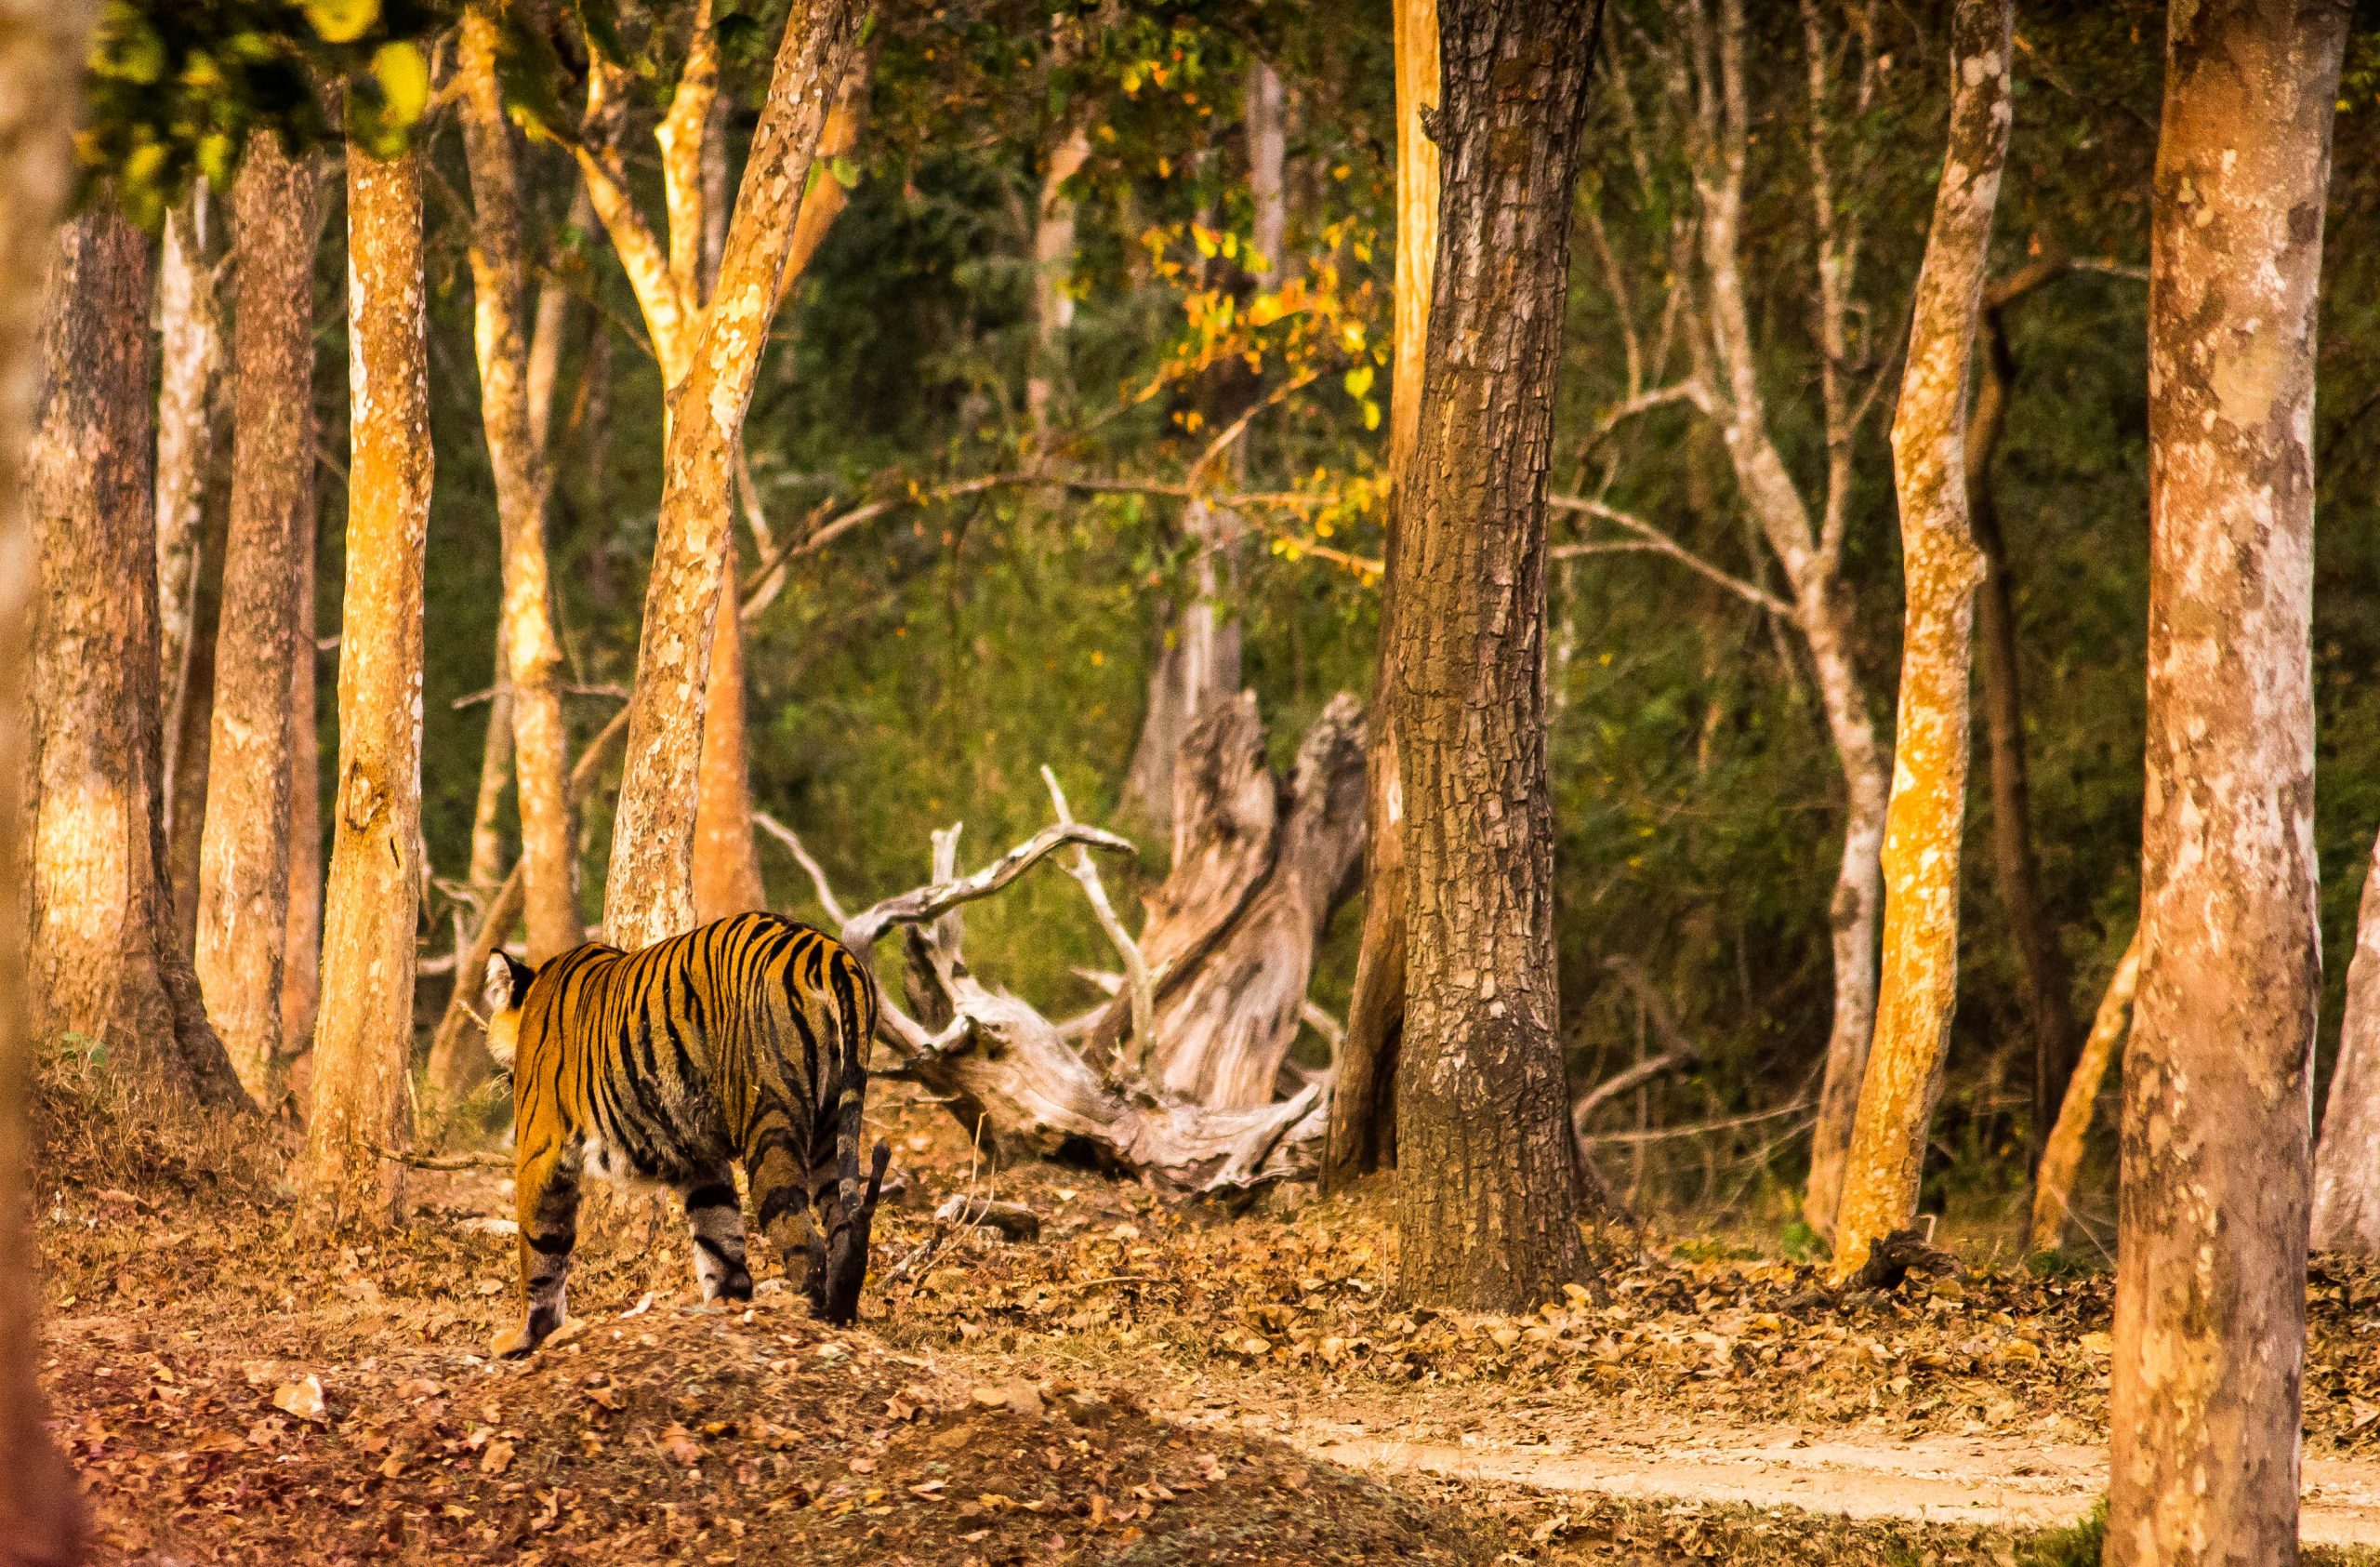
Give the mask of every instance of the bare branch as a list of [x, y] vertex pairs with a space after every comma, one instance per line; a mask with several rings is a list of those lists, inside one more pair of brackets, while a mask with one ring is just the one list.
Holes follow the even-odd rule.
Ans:
[[864, 954], [894, 924], [927, 923], [958, 907], [1002, 889], [1046, 855], [1069, 843], [1132, 856], [1138, 851], [1128, 840], [1085, 824], [1059, 825], [1045, 829], [987, 866], [969, 875], [937, 883], [881, 901], [842, 924], [841, 938], [846, 946]]
[[1593, 1111], [1612, 1099], [1667, 1071], [1691, 1064], [1689, 1058], [1673, 1052], [1665, 1052], [1636, 1063], [1597, 1084], [1576, 1101], [1571, 1111], [1573, 1130], [1582, 1138], [1589, 1136], [1586, 1128]]
[[[1102, 928], [1117, 949], [1124, 964], [1135, 1044], [1133, 1067], [1137, 1072], [1155, 1039], [1155, 996], [1149, 968], [1140, 947], [1115, 911], [1088, 847], [1078, 847], [1069, 869], [1081, 886]], [[1075, 825], [1065, 796], [1053, 771], [1045, 764], [1039, 768], [1061, 826]]]
[[765, 812], [756, 810], [752, 815], [753, 823], [784, 845], [811, 880], [817, 899], [826, 914], [839, 929], [850, 923], [850, 917], [837, 899], [823, 869], [792, 830]]
[[1793, 606], [1775, 594], [1728, 572], [1678, 543], [1673, 538], [1641, 518], [1587, 497], [1549, 496], [1546, 502], [1550, 509], [1589, 515], [1616, 525], [1638, 536], [1639, 542], [1632, 545], [1578, 544], [1554, 547], [1548, 553], [1555, 559], [1634, 548], [1666, 555], [1755, 606], [1791, 621], [1797, 618]]

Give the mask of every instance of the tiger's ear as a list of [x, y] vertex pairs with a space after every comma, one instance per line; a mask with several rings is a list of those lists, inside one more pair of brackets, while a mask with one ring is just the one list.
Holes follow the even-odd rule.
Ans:
[[535, 971], [501, 950], [490, 956], [484, 978], [483, 997], [487, 1013], [491, 1018], [517, 1008], [524, 998]]

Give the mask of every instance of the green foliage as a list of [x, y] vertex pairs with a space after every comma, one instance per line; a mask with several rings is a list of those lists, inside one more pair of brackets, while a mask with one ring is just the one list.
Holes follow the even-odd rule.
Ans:
[[75, 141], [85, 193], [110, 183], [132, 218], [152, 227], [195, 177], [226, 188], [251, 134], [273, 131], [295, 152], [330, 139], [339, 113], [347, 138], [384, 157], [402, 150], [429, 100], [428, 36], [453, 18], [451, 0], [108, 0], [99, 20], [89, 60], [87, 124]]
[[2026, 1543], [2018, 1559], [2021, 1567], [2098, 1567], [2102, 1560], [2108, 1516], [2108, 1503], [2103, 1497], [2085, 1519], [2068, 1528], [2045, 1532]]

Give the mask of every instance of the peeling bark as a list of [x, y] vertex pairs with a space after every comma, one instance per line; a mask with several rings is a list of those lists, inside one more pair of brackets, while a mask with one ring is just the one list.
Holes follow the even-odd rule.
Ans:
[[2031, 1252], [2053, 1250], [2061, 1243], [2069, 1214], [2072, 1190], [2097, 1097], [2115, 1050], [2127, 1027], [2136, 989], [2140, 959], [2140, 934], [2136, 927], [2102, 998], [2090, 1032], [2065, 1085], [2058, 1113], [2043, 1146], [2036, 1175], [2027, 1245]]
[[607, 939], [630, 950], [687, 928], [694, 923], [692, 864], [702, 712], [731, 510], [732, 457], [776, 305], [797, 207], [830, 102], [852, 58], [860, 16], [853, 0], [797, 0], [790, 13], [732, 218], [717, 294], [703, 312], [701, 333], [684, 377], [672, 391], [657, 538], [641, 626], [625, 769], [615, 817], [604, 918]]
[[1426, 366], [1432, 285], [1438, 249], [1439, 147], [1423, 126], [1441, 100], [1436, 0], [1393, 0], [1396, 115], [1396, 245], [1394, 277], [1394, 334], [1388, 458], [1389, 496], [1375, 682], [1367, 744], [1365, 918], [1321, 1175], [1325, 1190], [1340, 1190], [1365, 1174], [1395, 1162], [1395, 1085], [1406, 996], [1403, 801], [1392, 692], [1397, 684], [1395, 619], [1404, 591], [1395, 566], [1406, 480], [1416, 442]]
[[2150, 575], [2141, 973], [2124, 1081], [2118, 1266], [2109, 1420], [2112, 1441], [2108, 1559], [2112, 1567], [2297, 1560], [2311, 1061], [2320, 985], [2310, 634], [2316, 310], [2331, 139], [2348, 10], [2335, 0], [2202, 0], [2172, 11], [2153, 202], [2149, 311]]
[[550, 590], [543, 516], [547, 486], [530, 396], [533, 355], [524, 325], [526, 279], [515, 151], [496, 73], [496, 28], [487, 10], [474, 7], [463, 21], [463, 121], [473, 197], [471, 259], [483, 426], [495, 483], [504, 550], [501, 628], [522, 837], [529, 960], [538, 963], [584, 940], [574, 880], [575, 858], [565, 789], [567, 737], [556, 679], [562, 657], [549, 608]]
[[157, 299], [161, 359], [157, 409], [156, 510], [158, 539], [160, 690], [163, 718], [165, 830], [173, 837], [176, 801], [169, 781], [175, 777], [194, 642], [193, 626], [204, 530], [205, 490], [214, 454], [213, 401], [221, 358], [220, 308], [214, 272], [205, 262], [207, 189], [201, 180], [187, 202], [167, 215], [158, 274]]
[[1960, 869], [1968, 763], [1971, 624], [1981, 561], [1969, 529], [1965, 461], [1966, 386], [2012, 118], [2012, 0], [1959, 0], [1950, 25], [1951, 96], [1948, 144], [1915, 300], [1910, 350], [1892, 435], [1907, 584], [1894, 781], [1882, 860], [1886, 890], [1879, 1016], [1861, 1089], [1838, 1215], [1833, 1273], [1845, 1279], [1865, 1265], [1869, 1244], [1914, 1220], [1925, 1145], [1943, 1075], [1956, 999]]
[[[0, 0], [0, 199], [12, 219], [0, 237], [0, 1560], [25, 1567], [62, 1567], [79, 1558], [86, 1520], [74, 1475], [47, 1433], [46, 1402], [38, 1380], [39, 1261], [32, 1220], [35, 1185], [30, 1124], [32, 1023], [27, 942], [27, 803], [22, 786], [37, 742], [29, 708], [39, 582], [27, 503], [33, 471], [27, 444], [40, 412], [45, 274], [54, 251], [51, 219], [71, 193], [70, 132], [76, 120], [77, 78], [90, 17], [86, 4]], [[155, 649], [142, 650], [153, 670]]]
[[209, 1012], [245, 1088], [261, 1105], [273, 1101], [272, 1072], [283, 1052], [284, 980], [290, 890], [292, 693], [299, 658], [311, 666], [311, 627], [300, 632], [300, 577], [311, 571], [299, 539], [311, 539], [315, 459], [311, 409], [317, 182], [311, 165], [287, 158], [271, 132], [255, 135], [233, 185], [238, 308], [233, 346], [236, 421], [231, 508], [216, 651], [205, 825], [201, 852], [195, 965]]
[[1405, 809], [1407, 1014], [1397, 1074], [1399, 1294], [1413, 1302], [1481, 1309], [1529, 1309], [1582, 1272], [1567, 1084], [1559, 1042], [1552, 876], [1554, 832], [1545, 753], [1546, 478], [1569, 255], [1571, 196], [1601, 7], [1594, 0], [1448, 0], [1439, 14], [1444, 97], [1434, 132], [1445, 158], [1426, 383], [1413, 458], [1399, 501], [1394, 701]]
[[163, 827], [149, 343], [151, 266], [147, 242], [105, 203], [59, 230], [44, 339], [45, 397], [27, 467], [39, 576], [30, 685], [33, 715], [30, 870], [32, 1026], [36, 1041], [80, 1034], [206, 1103], [245, 1104], [246, 1099], [213, 1030], [174, 929]]
[[332, 856], [324, 913], [324, 974], [304, 1183], [311, 1221], [330, 1228], [392, 1222], [403, 1209], [402, 1167], [378, 1150], [404, 1146], [404, 1078], [410, 1051], [419, 894], [424, 555], [432, 476], [427, 378], [419, 153], [382, 162], [353, 145], [347, 150], [350, 353], [351, 459], [338, 684], [339, 747]]

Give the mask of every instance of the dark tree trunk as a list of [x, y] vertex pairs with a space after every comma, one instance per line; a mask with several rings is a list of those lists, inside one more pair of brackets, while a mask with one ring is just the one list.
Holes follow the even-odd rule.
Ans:
[[2348, 11], [2338, 0], [2207, 0], [2173, 9], [2153, 198], [2149, 311], [2150, 577], [2141, 969], [2124, 1077], [2117, 1286], [2109, 1417], [2112, 1441], [2108, 1561], [2114, 1567], [2293, 1563], [2297, 1560], [2311, 1059], [2320, 978], [2313, 831], [2314, 710], [2310, 671], [2316, 312], [2331, 137]]
[[1419, 440], [1400, 506], [1394, 699], [1405, 810], [1407, 1001], [1397, 1082], [1399, 1292], [1413, 1301], [1481, 1309], [1526, 1309], [1554, 1296], [1583, 1268], [1556, 993], [1552, 874], [1554, 833], [1545, 754], [1546, 481], [1567, 273], [1571, 193], [1601, 7], [1593, 0], [1458, 0], [1440, 8], [1443, 100], [1435, 130], [1443, 161], [1440, 236]]
[[1986, 568], [1977, 608], [1979, 684], [1988, 741], [1994, 873], [1997, 891], [2023, 977], [2026, 1012], [2033, 1047], [2030, 1167], [2036, 1169], [2059, 1114], [2079, 1043], [2071, 999], [2071, 975], [2044, 905], [2030, 822], [2030, 792], [2019, 651], [2012, 578], [1990, 471], [2017, 370], [1999, 303], [1990, 302], [1984, 313], [1980, 369], [1967, 436], [1970, 526]]
[[40, 580], [31, 674], [34, 718], [32, 768], [32, 998], [34, 1038], [52, 1040], [70, 1033], [103, 1042], [201, 1101], [244, 1105], [247, 1100], [213, 1030], [174, 929], [163, 830], [149, 326], [151, 268], [147, 239], [103, 203], [61, 229], [50, 274], [44, 406], [30, 454], [30, 490]]

